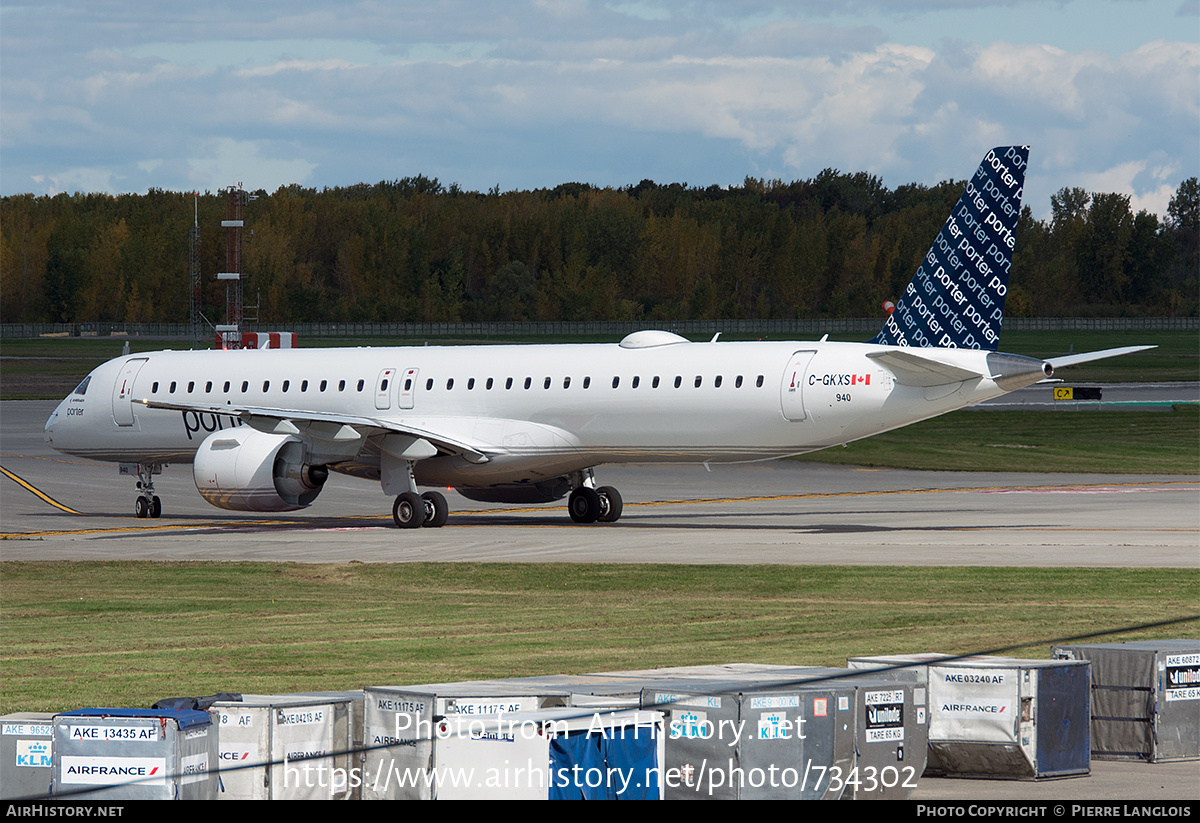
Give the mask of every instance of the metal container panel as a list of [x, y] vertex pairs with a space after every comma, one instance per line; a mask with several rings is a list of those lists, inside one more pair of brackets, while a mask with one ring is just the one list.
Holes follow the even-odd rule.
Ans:
[[208, 712], [141, 709], [110, 709], [90, 708], [55, 715], [53, 719], [52, 794], [79, 794], [87, 800], [216, 800], [218, 782], [215, 775], [218, 750], [218, 728]]
[[662, 799], [663, 717], [660, 712], [629, 710], [580, 710], [576, 708], [557, 708], [498, 715], [453, 715], [440, 721], [437, 736], [437, 779], [433, 782], [436, 799]]
[[669, 692], [659, 684], [644, 690], [643, 705], [653, 704], [668, 714], [666, 799], [909, 799], [924, 766], [926, 742], [924, 687], [911, 682], [902, 683], [847, 676], [847, 671], [797, 667], [783, 674], [794, 682], [802, 674], [817, 682], [767, 685], [753, 691], [717, 692], [699, 682]]
[[52, 713], [26, 712], [17, 712], [0, 717], [0, 798], [9, 799], [43, 797], [48, 794], [52, 775], [52, 744], [53, 736]]
[[952, 658], [948, 655], [920, 654], [853, 658], [848, 665], [887, 679], [909, 670], [926, 679], [929, 690], [929, 753], [926, 773], [951, 776], [1031, 780], [1088, 775], [1090, 771], [1089, 690], [1088, 667], [1084, 661], [1069, 662], [996, 657]]
[[1200, 639], [1167, 639], [1121, 643], [1075, 644], [1054, 646], [1052, 654], [1056, 659], [1089, 661], [1091, 665], [1091, 755], [1098, 759], [1162, 762], [1200, 759]]
[[350, 798], [353, 785], [361, 779], [354, 767], [357, 760], [352, 753], [351, 719], [353, 702], [351, 698], [335, 699], [285, 695], [243, 695], [243, 701], [220, 701], [213, 704], [212, 711], [217, 714], [220, 730], [219, 764], [223, 789], [221, 799], [242, 800], [321, 800]]
[[453, 683], [369, 687], [365, 689], [363, 799], [433, 799], [436, 795], [429, 778], [437, 767], [436, 723], [447, 716], [479, 716], [502, 713], [512, 713], [567, 706], [569, 694], [561, 689], [522, 689], [501, 681], [466, 681]]

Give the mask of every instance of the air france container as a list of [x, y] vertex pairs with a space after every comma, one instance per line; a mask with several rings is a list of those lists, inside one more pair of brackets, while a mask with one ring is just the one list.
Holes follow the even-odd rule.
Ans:
[[[328, 701], [347, 704], [349, 712], [349, 732], [353, 754], [350, 760], [352, 773], [358, 780], [351, 779], [348, 793], [345, 799], [356, 800], [361, 799], [361, 778], [363, 763], [364, 694], [361, 690], [344, 690], [289, 693], [283, 697]], [[257, 700], [268, 695], [243, 694], [243, 700]]]
[[212, 800], [217, 798], [216, 764], [218, 749], [218, 729], [208, 711], [90, 708], [55, 715], [53, 719], [52, 794], [69, 795], [85, 800]]
[[[926, 773], [950, 776], [1032, 780], [1089, 775], [1089, 671], [1086, 662], [987, 657], [956, 659], [943, 655], [920, 654], [853, 658], [847, 665], [866, 671], [880, 667], [904, 667], [927, 678], [929, 693], [929, 755]], [[874, 675], [895, 677], [900, 668]]]
[[1091, 665], [1091, 754], [1098, 759], [1141, 760], [1152, 762], [1200, 759], [1200, 639], [1175, 639], [1110, 643], [1066, 645], [1055, 646], [1051, 656], [1064, 660], [1088, 660]]
[[27, 798], [44, 796], [48, 793], [51, 780], [53, 725], [53, 713], [17, 712], [0, 717], [0, 797], [7, 799]]
[[352, 699], [294, 695], [243, 695], [242, 701], [217, 701], [212, 707], [220, 727], [219, 768], [222, 787], [221, 799], [244, 800], [302, 800], [347, 799], [360, 778], [356, 768], [351, 729]]
[[568, 706], [569, 694], [563, 689], [534, 686], [523, 687], [500, 681], [466, 681], [455, 683], [367, 687], [364, 691], [364, 762], [361, 787], [363, 799], [431, 799], [435, 794], [430, 781], [437, 765], [436, 724], [447, 717], [462, 716], [470, 717], [531, 711]]

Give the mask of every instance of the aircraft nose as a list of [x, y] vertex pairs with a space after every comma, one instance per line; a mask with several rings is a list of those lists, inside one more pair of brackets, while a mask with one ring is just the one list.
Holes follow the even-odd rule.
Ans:
[[47, 420], [44, 426], [44, 440], [46, 444], [53, 444], [55, 431], [56, 427], [63, 421], [64, 415], [64, 407], [67, 402], [67, 398], [64, 398], [53, 411]]
[[59, 413], [57, 407], [52, 413], [46, 422], [44, 428], [44, 442], [51, 445], [53, 442], [54, 427], [58, 419]]

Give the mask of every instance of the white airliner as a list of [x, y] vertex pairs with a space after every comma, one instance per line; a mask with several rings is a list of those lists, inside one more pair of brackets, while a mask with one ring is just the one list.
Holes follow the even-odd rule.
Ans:
[[196, 488], [210, 504], [231, 510], [280, 512], [305, 508], [317, 499], [330, 470], [379, 482], [399, 527], [442, 526], [447, 519], [447, 501], [439, 491], [419, 493], [418, 486], [452, 487], [473, 500], [529, 504], [568, 498], [569, 514], [578, 523], [617, 521], [623, 506], [616, 488], [595, 485], [593, 467], [621, 462], [740, 462], [785, 457], [839, 445], [980, 402], [1048, 378], [1057, 367], [1149, 348], [1128, 347], [1046, 360], [996, 352], [1028, 150], [1014, 145], [989, 151], [881, 333], [870, 342], [691, 342], [671, 332], [650, 330], [630, 334], [617, 344], [212, 351], [169, 351], [121, 356], [97, 368], [56, 408], [45, 426], [45, 441], [62, 453], [120, 463], [122, 473], [138, 475], [137, 516], [159, 517], [162, 508], [152, 482], [165, 464], [192, 462]]

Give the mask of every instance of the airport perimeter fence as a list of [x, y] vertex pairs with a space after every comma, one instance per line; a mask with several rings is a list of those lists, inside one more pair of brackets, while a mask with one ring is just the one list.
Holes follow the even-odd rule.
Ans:
[[[615, 340], [629, 333], [649, 328], [665, 329], [686, 336], [710, 336], [719, 332], [728, 335], [813, 335], [850, 333], [871, 336], [880, 329], [883, 320], [875, 318], [827, 319], [632, 321], [424, 322], [246, 324], [243, 332], [294, 332], [302, 338], [344, 337], [462, 338], [561, 337], [607, 337]], [[97, 323], [0, 323], [0, 339], [25, 339], [49, 336], [74, 337], [191, 338], [192, 326], [186, 323]], [[1008, 331], [1199, 331], [1200, 317], [1114, 318], [1079, 318], [1071, 317], [1039, 318], [1005, 317], [1004, 329]], [[214, 337], [213, 332], [205, 332], [204, 338]]]

